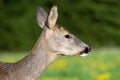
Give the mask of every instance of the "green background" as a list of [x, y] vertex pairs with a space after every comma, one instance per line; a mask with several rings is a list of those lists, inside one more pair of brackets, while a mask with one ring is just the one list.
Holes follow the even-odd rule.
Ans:
[[63, 26], [69, 30], [72, 33], [78, 37], [93, 48], [97, 47], [110, 46], [119, 46], [120, 42], [120, 0], [0, 0], [0, 50], [3, 51], [13, 51], [30, 50], [37, 40], [42, 30], [38, 25], [36, 21], [36, 10], [38, 6], [42, 6], [48, 13], [53, 4], [57, 4], [59, 9], [59, 18], [57, 23]]

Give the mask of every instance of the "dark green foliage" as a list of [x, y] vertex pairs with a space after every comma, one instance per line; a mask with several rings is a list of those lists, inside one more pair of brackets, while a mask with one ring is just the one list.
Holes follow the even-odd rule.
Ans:
[[93, 47], [98, 46], [111, 46], [109, 45], [119, 46], [120, 42], [120, 0], [0, 0], [0, 50], [28, 50], [32, 48], [38, 37], [41, 32], [42, 29], [39, 28], [36, 21], [36, 10], [38, 6], [41, 6], [45, 8], [47, 12], [53, 4], [57, 4], [59, 8], [59, 15], [58, 24], [60, 24], [64, 26], [70, 31], [84, 41]]

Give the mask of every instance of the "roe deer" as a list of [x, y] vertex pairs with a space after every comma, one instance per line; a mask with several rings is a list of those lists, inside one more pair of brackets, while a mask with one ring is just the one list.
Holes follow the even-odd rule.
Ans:
[[50, 11], [49, 15], [45, 12], [43, 8], [39, 7], [37, 10], [37, 21], [40, 27], [43, 28], [43, 31], [37, 42], [33, 48], [28, 55], [19, 61], [18, 61], [14, 63], [6, 63], [0, 62], [0, 80], [37, 80], [42, 73], [50, 63], [54, 61], [57, 56], [61, 55], [80, 56], [86, 56], [90, 50], [89, 46], [87, 45], [83, 42], [77, 38], [73, 35], [71, 34], [61, 26], [60, 25], [56, 25], [56, 22], [58, 17], [57, 6], [53, 6]]

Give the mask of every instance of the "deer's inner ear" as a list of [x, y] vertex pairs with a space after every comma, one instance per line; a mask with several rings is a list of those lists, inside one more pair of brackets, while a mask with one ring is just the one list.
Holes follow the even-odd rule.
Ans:
[[55, 29], [53, 28], [55, 27], [58, 16], [57, 6], [53, 6], [50, 11], [50, 12], [46, 21], [46, 25], [51, 29]]

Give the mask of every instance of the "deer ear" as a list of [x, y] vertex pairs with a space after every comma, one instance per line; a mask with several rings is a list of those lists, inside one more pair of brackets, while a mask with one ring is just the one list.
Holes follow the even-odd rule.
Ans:
[[37, 12], [37, 20], [38, 24], [41, 28], [45, 28], [45, 26], [48, 14], [47, 15], [46, 11], [43, 11], [45, 10], [41, 7], [38, 7]]
[[53, 6], [50, 11], [47, 21], [47, 26], [51, 29], [53, 29], [55, 26], [58, 16], [57, 6]]

